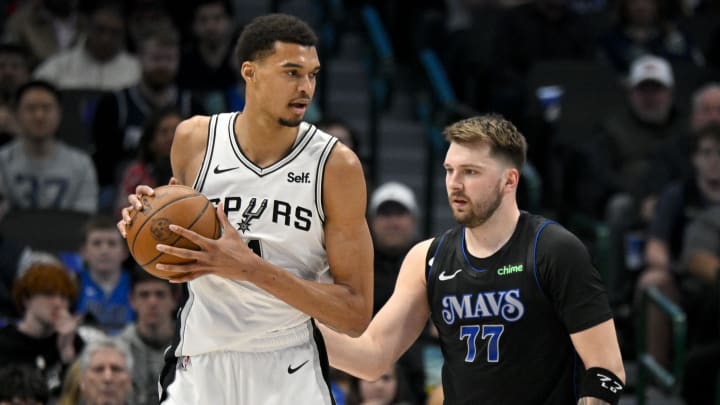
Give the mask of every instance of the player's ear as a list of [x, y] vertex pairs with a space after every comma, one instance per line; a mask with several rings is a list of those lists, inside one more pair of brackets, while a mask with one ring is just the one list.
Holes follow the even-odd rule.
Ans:
[[250, 62], [245, 61], [242, 65], [240, 71], [241, 71], [241, 75], [245, 81], [246, 82], [254, 81], [255, 73], [255, 66]]
[[506, 187], [517, 188], [519, 181], [520, 174], [518, 169], [513, 167], [510, 168], [505, 171], [505, 185]]

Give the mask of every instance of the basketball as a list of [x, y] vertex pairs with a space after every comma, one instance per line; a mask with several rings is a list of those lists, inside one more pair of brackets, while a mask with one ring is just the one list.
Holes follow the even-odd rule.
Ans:
[[155, 246], [160, 243], [181, 248], [198, 250], [198, 246], [170, 230], [169, 225], [174, 224], [193, 231], [208, 238], [217, 239], [220, 235], [221, 227], [216, 215], [214, 206], [206, 197], [190, 187], [179, 185], [168, 185], [155, 188], [154, 196], [142, 196], [143, 209], [135, 212], [132, 222], [128, 227], [126, 239], [130, 253], [137, 263], [144, 269], [150, 273], [161, 278], [166, 278], [158, 273], [154, 266], [158, 263], [169, 264], [182, 264], [190, 260], [159, 252]]

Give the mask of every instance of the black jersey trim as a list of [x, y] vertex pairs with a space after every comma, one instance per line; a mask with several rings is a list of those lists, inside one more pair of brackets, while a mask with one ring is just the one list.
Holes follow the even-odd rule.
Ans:
[[[429, 258], [426, 257], [427, 272], [426, 275], [426, 282], [429, 281], [434, 269], [435, 259], [446, 236], [448, 232], [444, 232], [437, 240], [437, 244], [433, 253], [431, 257]], [[428, 262], [432, 259], [432, 263]], [[431, 245], [432, 247], [432, 242]]]
[[330, 374], [330, 367], [326, 347], [323, 336], [316, 324], [315, 319], [311, 318], [312, 336], [317, 352], [319, 358], [318, 359], [321, 366], [321, 371], [323, 379], [326, 384], [329, 396], [333, 405], [337, 405], [332, 392]]
[[164, 357], [164, 365], [159, 377], [159, 381], [161, 388], [161, 394], [160, 403], [168, 398], [168, 388], [175, 379], [178, 357], [177, 359], [176, 351], [181, 344], [182, 328], [185, 322], [182, 318], [184, 306], [190, 301], [191, 303], [188, 284], [186, 283], [182, 285], [181, 296], [181, 303], [177, 312], [175, 328], [173, 340], [170, 346], [165, 350]]
[[317, 129], [314, 125], [307, 123], [307, 128], [300, 136], [291, 149], [286, 155], [276, 162], [264, 168], [259, 167], [246, 156], [240, 147], [235, 131], [235, 126], [234, 124], [240, 113], [236, 113], [235, 117], [230, 122], [228, 130], [230, 138], [232, 149], [241, 164], [257, 175], [259, 178], [275, 172], [281, 169], [294, 160], [307, 146], [315, 133]]
[[324, 190], [323, 183], [327, 161], [331, 153], [338, 141], [337, 138], [331, 138], [326, 144], [318, 160], [318, 164], [315, 175], [315, 206], [321, 222], [325, 223], [325, 216], [323, 202], [323, 196]]
[[537, 249], [539, 241], [540, 236], [543, 230], [549, 225], [553, 224], [557, 224], [557, 222], [549, 220], [545, 220], [538, 228], [534, 239], [533, 248], [531, 252], [528, 253], [532, 255], [532, 269], [536, 284], [541, 292], [547, 297], [547, 295], [542, 287], [541, 282], [540, 284], [537, 268]]
[[201, 167], [197, 174], [193, 186], [198, 192], [202, 192], [211, 165], [215, 147], [218, 116], [216, 115], [212, 115], [208, 123], [208, 131], [207, 136], [206, 149]]
[[463, 226], [462, 228], [461, 241], [461, 250], [466, 263], [467, 263], [470, 268], [471, 269], [477, 273], [483, 273], [487, 271], [487, 269], [482, 268], [478, 268], [473, 265], [468, 253], [465, 242], [465, 232], [467, 228]]

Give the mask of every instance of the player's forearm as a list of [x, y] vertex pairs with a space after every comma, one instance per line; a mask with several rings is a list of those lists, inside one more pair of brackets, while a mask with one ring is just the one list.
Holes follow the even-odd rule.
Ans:
[[323, 335], [328, 353], [330, 365], [337, 369], [344, 371], [355, 376], [366, 380], [373, 381], [380, 377], [382, 373], [391, 367], [391, 357], [383, 353], [380, 345], [372, 339], [372, 337], [366, 333], [356, 338], [351, 337], [347, 335], [339, 333], [322, 324], [317, 324]]
[[262, 270], [253, 272], [253, 277], [250, 281], [274, 296], [337, 331], [352, 336], [359, 336], [366, 328], [370, 321], [372, 314], [372, 302], [371, 291], [361, 291], [348, 285], [320, 283], [304, 280], [276, 266], [264, 262]]

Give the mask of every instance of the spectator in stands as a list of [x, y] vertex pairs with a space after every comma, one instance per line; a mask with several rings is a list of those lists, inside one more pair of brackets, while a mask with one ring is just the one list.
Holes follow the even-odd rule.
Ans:
[[10, 43], [2, 43], [0, 46], [0, 102], [5, 103], [13, 103], [16, 92], [19, 87], [30, 79], [29, 57], [26, 50], [21, 46]]
[[237, 80], [237, 68], [234, 64], [232, 42], [233, 38], [232, 11], [228, 0], [203, 0], [193, 3], [192, 36], [192, 41], [182, 54], [178, 76], [178, 86], [189, 89], [203, 100], [204, 107], [208, 113], [217, 113], [228, 110], [227, 92], [236, 86]]
[[0, 367], [0, 399], [0, 405], [44, 405], [48, 403], [49, 398], [49, 394], [47, 386], [41, 374], [38, 370], [26, 365], [11, 364]]
[[397, 364], [381, 376], [381, 377], [374, 381], [368, 381], [353, 377], [349, 393], [345, 405], [407, 405], [423, 403], [412, 399], [412, 397], [409, 393], [403, 375], [402, 368]]
[[[373, 241], [374, 252], [374, 290], [373, 313], [377, 313], [392, 295], [402, 262], [407, 252], [419, 238], [418, 229], [418, 221], [419, 211], [414, 192], [407, 185], [397, 182], [388, 182], [383, 184], [372, 193], [368, 207], [369, 225]], [[411, 393], [415, 400], [421, 402], [425, 400], [424, 384], [425, 378], [422, 354], [422, 342], [417, 342], [398, 360], [402, 368], [403, 377], [408, 383]]]
[[127, 347], [119, 341], [111, 339], [106, 339], [90, 343], [83, 352], [80, 358], [80, 391], [83, 405], [131, 405], [132, 382], [130, 372], [133, 366], [133, 358]]
[[164, 364], [164, 352], [171, 342], [175, 332], [174, 312], [178, 305], [175, 289], [165, 280], [157, 278], [137, 267], [132, 273], [132, 288], [130, 296], [130, 300], [137, 317], [136, 321], [125, 328], [118, 338], [129, 347], [134, 359], [134, 366], [131, 371], [134, 388], [134, 405], [145, 405], [158, 404], [158, 378]]
[[96, 5], [90, 16], [86, 35], [73, 47], [55, 54], [42, 63], [34, 72], [34, 77], [44, 79], [54, 83], [58, 88], [65, 89], [117, 90], [137, 84], [140, 78], [140, 64], [137, 58], [124, 50], [125, 34], [125, 24], [123, 20], [123, 9], [119, 3], [107, 1]]
[[[720, 369], [720, 334], [718, 330], [718, 272], [720, 268], [720, 205], [702, 212], [686, 229], [683, 247], [683, 269], [694, 282], [694, 289], [700, 292], [701, 298], [689, 316], [694, 317], [699, 314], [699, 322], [705, 331], [705, 336], [699, 341], [692, 341], [688, 353], [683, 383], [683, 396], [688, 405], [700, 405], [716, 403], [716, 386], [718, 373]], [[716, 160], [720, 160], [720, 149], [715, 149]], [[686, 281], [684, 291], [690, 283]]]
[[619, 0], [617, 3], [616, 22], [609, 32], [605, 33], [600, 40], [600, 47], [602, 54], [617, 71], [623, 74], [628, 73], [631, 63], [638, 58], [646, 54], [653, 54], [674, 62], [680, 61], [703, 65], [704, 59], [701, 52], [688, 33], [672, 21], [662, 0]]
[[31, 58], [31, 65], [35, 66], [49, 57], [56, 52], [70, 48], [75, 42], [82, 30], [78, 13], [76, 7], [76, 2], [72, 0], [41, 0], [24, 2], [8, 20], [5, 29], [5, 39], [22, 45], [29, 51]]
[[114, 218], [100, 216], [90, 219], [85, 228], [85, 237], [81, 252], [85, 268], [79, 273], [80, 291], [76, 311], [84, 316], [84, 323], [95, 327], [110, 335], [118, 333], [135, 318], [130, 303], [130, 282], [129, 273], [123, 267], [123, 263], [128, 256], [127, 246], [117, 229]]
[[705, 84], [695, 91], [692, 98], [690, 121], [689, 129], [674, 135], [660, 145], [653, 159], [652, 168], [643, 184], [643, 195], [656, 196], [667, 185], [672, 181], [688, 179], [693, 175], [692, 163], [688, 157], [691, 153], [693, 135], [703, 128], [709, 125], [720, 125], [720, 83], [712, 82]]
[[69, 313], [70, 306], [77, 296], [77, 287], [71, 275], [62, 265], [55, 263], [39, 263], [31, 266], [16, 282], [13, 287], [13, 300], [22, 314], [21, 320], [16, 324], [10, 324], [0, 330], [0, 364], [23, 364], [40, 369], [51, 393], [57, 393], [60, 387], [65, 369], [72, 363], [82, 350], [83, 342], [77, 333], [80, 321], [79, 317], [74, 317]]
[[84, 152], [67, 145], [59, 139], [58, 128], [61, 120], [60, 95], [57, 89], [48, 82], [37, 80], [26, 83], [18, 89], [16, 111], [21, 130], [20, 136], [0, 149], [0, 175], [3, 179], [0, 184], [3, 188], [0, 193], [4, 195], [12, 209], [52, 209], [94, 213], [97, 208], [98, 190], [96, 174], [90, 157]]
[[[688, 303], [683, 299], [690, 296], [683, 289], [682, 280], [678, 280], [678, 266], [680, 262], [682, 245], [685, 229], [695, 218], [698, 213], [713, 206], [720, 206], [720, 127], [712, 126], [703, 129], [694, 136], [694, 146], [691, 158], [696, 173], [692, 179], [670, 185], [661, 195], [658, 201], [657, 211], [649, 229], [647, 242], [645, 248], [645, 259], [647, 266], [641, 275], [638, 284], [639, 291], [651, 287], [656, 287], [676, 303]], [[668, 321], [657, 308], [650, 308], [648, 315], [648, 330], [652, 331], [648, 343], [648, 350], [663, 364], [669, 364], [669, 345], [670, 333]], [[691, 332], [699, 330], [694, 328], [691, 321]], [[699, 338], [698, 334], [690, 338]], [[690, 308], [689, 314], [695, 312]], [[709, 326], [703, 324], [702, 328]], [[712, 328], [716, 329], [717, 323]]]
[[594, 216], [601, 217], [603, 212], [610, 231], [610, 239], [613, 244], [611, 251], [613, 255], [610, 259], [608, 277], [609, 293], [612, 305], [622, 301], [632, 292], [632, 283], [626, 282], [626, 269], [636, 270], [641, 263], [625, 263], [625, 238], [630, 230], [643, 229], [652, 217], [652, 200], [645, 201], [639, 193], [648, 174], [653, 156], [661, 143], [684, 130], [686, 122], [676, 109], [673, 96], [674, 80], [672, 69], [666, 60], [652, 56], [644, 56], [634, 61], [628, 79], [628, 108], [605, 117], [600, 124], [592, 145], [592, 180], [598, 184], [592, 189], [598, 194], [583, 196], [588, 200], [583, 205], [588, 206]]
[[137, 186], [143, 184], [155, 187], [167, 184], [172, 174], [170, 163], [170, 151], [176, 127], [183, 118], [178, 110], [174, 107], [166, 107], [154, 112], [145, 122], [139, 146], [138, 158], [129, 164], [121, 181], [116, 204], [116, 213], [127, 205], [127, 195], [134, 193]]
[[182, 89], [175, 85], [179, 61], [179, 36], [175, 30], [161, 29], [152, 32], [141, 41], [139, 55], [142, 68], [141, 79], [137, 85], [123, 89], [100, 99], [93, 124], [92, 133], [95, 146], [94, 159], [101, 189], [101, 212], [111, 211], [115, 202], [114, 197], [119, 179], [128, 163], [137, 156], [140, 138], [145, 121], [155, 110], [169, 106], [174, 106], [186, 117], [203, 111], [202, 107], [194, 101], [190, 91]]
[[127, 25], [128, 33], [128, 47], [131, 52], [138, 54], [146, 37], [153, 35], [153, 32], [160, 30], [174, 30], [176, 25], [166, 7], [165, 0], [127, 0], [128, 8]]

